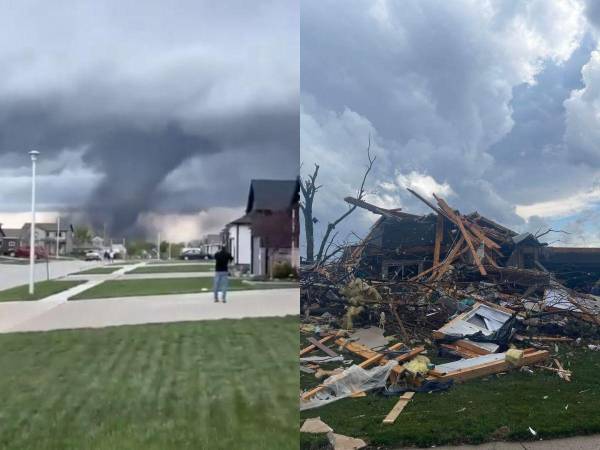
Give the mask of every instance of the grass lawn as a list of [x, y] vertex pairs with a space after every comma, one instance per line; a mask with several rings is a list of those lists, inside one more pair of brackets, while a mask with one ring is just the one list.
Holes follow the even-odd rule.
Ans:
[[160, 266], [156, 265], [152, 266], [151, 265], [139, 267], [127, 273], [133, 274], [146, 273], [174, 273], [197, 272], [211, 272], [214, 270], [214, 266], [211, 264], [187, 264], [185, 265], [174, 265]]
[[153, 265], [178, 264], [199, 264], [214, 265], [214, 260], [192, 260], [174, 259], [169, 260], [152, 260], [147, 263]]
[[[157, 295], [176, 294], [210, 292], [213, 287], [213, 277], [207, 277], [203, 278], [198, 277], [194, 278], [168, 278], [160, 279], [108, 280], [69, 299], [72, 300], [80, 300], [98, 298]], [[229, 291], [241, 290], [264, 289], [269, 288], [264, 286], [255, 287], [245, 283], [238, 279], [229, 279]], [[273, 288], [282, 287], [274, 284]]]
[[297, 373], [298, 317], [281, 318], [249, 319], [115, 327], [93, 330], [75, 330], [38, 333], [17, 333], [0, 335], [0, 419], [0, 449], [93, 450], [236, 449], [298, 449], [298, 377]]
[[74, 275], [78, 275], [99, 274], [110, 274], [116, 271], [117, 270], [122, 268], [123, 267], [115, 266], [109, 266], [107, 267], [97, 267], [83, 271], [72, 274]]
[[[302, 419], [319, 416], [338, 433], [365, 439], [371, 445], [380, 448], [395, 448], [413, 445], [427, 447], [435, 445], [465, 443], [480, 443], [495, 440], [527, 440], [596, 433], [600, 433], [600, 384], [597, 379], [600, 368], [600, 353], [582, 349], [573, 350], [564, 346], [559, 357], [563, 365], [573, 372], [571, 384], [561, 380], [556, 374], [536, 369], [534, 375], [514, 371], [453, 386], [449, 391], [438, 393], [417, 393], [393, 425], [382, 425], [382, 420], [397, 401], [396, 397], [391, 398], [372, 393], [363, 398], [341, 400], [326, 406], [302, 412]], [[302, 433], [301, 449], [318, 449], [322, 440]], [[316, 385], [315, 376], [301, 373], [302, 386]], [[534, 439], [527, 427], [533, 428], [539, 435]]]
[[82, 280], [52, 280], [48, 281], [35, 282], [34, 296], [29, 295], [29, 286], [27, 285], [18, 286], [7, 290], [0, 291], [0, 302], [26, 300], [38, 300], [76, 286], [85, 282]]

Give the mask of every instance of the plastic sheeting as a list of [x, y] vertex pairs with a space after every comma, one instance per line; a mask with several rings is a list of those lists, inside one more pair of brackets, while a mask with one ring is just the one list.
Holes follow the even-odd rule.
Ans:
[[300, 410], [305, 410], [319, 407], [350, 396], [358, 392], [362, 392], [384, 387], [391, 371], [398, 363], [392, 360], [383, 365], [367, 370], [355, 365], [345, 369], [342, 373], [330, 377], [323, 382], [324, 389], [305, 401], [301, 401]]

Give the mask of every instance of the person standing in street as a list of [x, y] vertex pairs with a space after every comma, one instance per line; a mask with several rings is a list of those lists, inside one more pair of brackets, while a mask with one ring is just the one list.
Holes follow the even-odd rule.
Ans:
[[219, 302], [218, 292], [222, 291], [222, 302], [226, 304], [226, 296], [228, 285], [228, 264], [234, 260], [232, 256], [223, 245], [220, 249], [214, 256], [215, 260], [214, 296], [214, 302]]

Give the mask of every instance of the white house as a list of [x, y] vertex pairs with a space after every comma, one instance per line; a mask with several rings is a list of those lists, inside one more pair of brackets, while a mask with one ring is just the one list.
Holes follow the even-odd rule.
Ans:
[[242, 270], [249, 270], [252, 263], [252, 240], [251, 221], [250, 216], [246, 215], [226, 225], [227, 227], [227, 246], [234, 259], [234, 264]]
[[223, 244], [220, 234], [208, 234], [202, 239], [202, 243], [201, 248], [203, 253], [209, 255], [213, 255], [218, 252]]

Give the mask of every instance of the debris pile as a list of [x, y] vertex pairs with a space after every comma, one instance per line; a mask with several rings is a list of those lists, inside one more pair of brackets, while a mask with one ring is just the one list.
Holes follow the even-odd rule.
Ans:
[[[302, 267], [301, 279], [302, 332], [309, 337], [310, 345], [300, 351], [301, 371], [315, 374], [320, 383], [301, 394], [301, 409], [310, 409], [349, 396], [360, 396], [374, 389], [386, 395], [403, 395], [383, 423], [391, 423], [415, 392], [447, 389], [454, 383], [515, 369], [552, 371], [567, 382], [572, 376], [551, 353], [556, 343], [595, 346], [600, 336], [600, 297], [596, 297], [600, 276], [600, 251], [548, 247], [531, 233], [519, 234], [476, 213], [463, 215], [434, 194], [435, 204], [411, 191], [432, 210], [432, 214], [419, 216], [392, 209], [384, 209], [355, 198], [345, 198], [348, 203], [368, 210], [380, 216], [361, 243], [344, 248], [338, 260]], [[450, 357], [452, 362], [435, 365], [427, 355]], [[394, 337], [398, 342], [391, 345], [386, 336]], [[338, 367], [326, 369], [320, 366], [332, 363]]]

